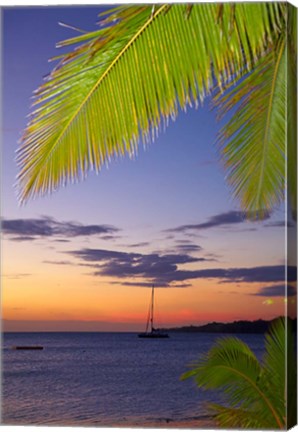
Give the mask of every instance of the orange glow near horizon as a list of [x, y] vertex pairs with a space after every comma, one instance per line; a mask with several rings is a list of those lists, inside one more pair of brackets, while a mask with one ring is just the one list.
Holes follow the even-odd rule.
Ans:
[[[2, 307], [2, 315], [4, 320], [23, 321], [53, 321], [62, 322], [69, 321], [86, 322], [90, 321], [119, 324], [119, 331], [125, 331], [138, 325], [141, 330], [146, 322], [150, 297], [150, 289], [140, 287], [116, 285], [107, 280], [100, 281], [92, 276], [73, 274], [64, 272], [64, 274], [55, 274], [50, 278], [44, 275], [29, 276], [14, 280], [5, 279], [3, 286]], [[264, 297], [252, 295], [261, 286], [257, 283], [253, 292], [251, 286], [231, 283], [219, 284], [214, 280], [202, 280], [190, 287], [184, 288], [164, 288], [156, 289], [155, 317], [158, 327], [170, 327], [188, 325], [197, 325], [208, 322], [215, 321], [227, 322], [237, 320], [271, 319], [284, 313], [284, 298], [275, 298], [272, 304], [267, 304]]]

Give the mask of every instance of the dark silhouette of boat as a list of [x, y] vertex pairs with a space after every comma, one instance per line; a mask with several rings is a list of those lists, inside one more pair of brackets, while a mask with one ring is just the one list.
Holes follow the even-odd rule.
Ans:
[[44, 349], [43, 346], [39, 346], [33, 345], [29, 346], [28, 345], [24, 346], [13, 346], [12, 349], [19, 350], [42, 350]]
[[140, 338], [148, 338], [152, 339], [161, 338], [167, 338], [170, 336], [165, 332], [154, 328], [154, 285], [152, 286], [150, 307], [147, 321], [146, 330], [145, 332], [138, 334], [139, 339]]

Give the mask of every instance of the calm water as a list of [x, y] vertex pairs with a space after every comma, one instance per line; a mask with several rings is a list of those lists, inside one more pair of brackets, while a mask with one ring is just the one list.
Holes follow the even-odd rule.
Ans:
[[[150, 340], [137, 338], [136, 334], [125, 333], [11, 333], [3, 335], [2, 344], [2, 423], [18, 425], [26, 424], [96, 426], [134, 426], [148, 425], [158, 422], [161, 427], [171, 427], [171, 421], [185, 421], [202, 418], [206, 415], [205, 400], [221, 402], [217, 394], [199, 391], [191, 380], [180, 382], [179, 377], [186, 370], [188, 365], [196, 360], [202, 352], [208, 350], [219, 335], [211, 334], [171, 334], [170, 339]], [[238, 335], [260, 356], [263, 350], [263, 335]], [[11, 349], [12, 345], [42, 345], [46, 348], [41, 351], [19, 351]]]

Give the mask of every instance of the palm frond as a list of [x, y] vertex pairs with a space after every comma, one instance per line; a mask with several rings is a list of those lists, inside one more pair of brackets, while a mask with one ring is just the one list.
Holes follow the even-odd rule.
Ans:
[[190, 9], [187, 5], [130, 6], [122, 6], [107, 14], [100, 29], [94, 32], [81, 34], [64, 42], [59, 46], [77, 46], [70, 53], [60, 57], [60, 61], [43, 85], [36, 92], [35, 109], [23, 137], [18, 159], [20, 170], [18, 178], [21, 201], [33, 196], [55, 190], [58, 186], [84, 177], [89, 169], [98, 170], [113, 157], [126, 154], [133, 156], [136, 152], [140, 136], [145, 143], [154, 135], [161, 125], [161, 119], [165, 126], [170, 118], [175, 118], [179, 109], [202, 100], [216, 85], [220, 87], [238, 78], [251, 69], [268, 50], [283, 28], [284, 5], [277, 3], [245, 3], [234, 5], [207, 4], [194, 4]]
[[286, 370], [286, 332], [285, 319], [280, 318], [275, 322], [273, 322], [269, 332], [265, 335], [265, 352], [263, 360], [263, 367], [265, 368], [266, 374], [270, 377], [270, 381], [275, 383], [274, 384], [275, 389], [276, 388], [280, 387], [282, 396], [284, 395], [284, 391]]
[[295, 334], [292, 327], [292, 322], [287, 318], [280, 318], [272, 324], [270, 331], [266, 334], [265, 353], [263, 360], [264, 376], [264, 380], [263, 385], [266, 386], [266, 391], [269, 395], [275, 406], [280, 418], [287, 419], [287, 414], [292, 415], [292, 409], [295, 414], [295, 407], [293, 403], [296, 399], [296, 373]]
[[288, 170], [287, 174], [289, 199], [294, 220], [297, 220], [297, 10], [290, 4], [288, 5], [287, 34], [287, 104], [287, 166]]
[[276, 51], [273, 50], [260, 60], [251, 74], [247, 76], [234, 87], [217, 99], [216, 104], [221, 116], [238, 106], [231, 120], [223, 127], [218, 141], [224, 164], [227, 171], [227, 178], [233, 189], [235, 196], [241, 200], [242, 208], [247, 209], [253, 218], [261, 217], [281, 202], [284, 196], [285, 180], [286, 106], [286, 63], [285, 38], [281, 38]]
[[297, 421], [297, 322], [295, 326], [293, 321], [286, 317], [285, 319], [286, 321], [285, 329], [286, 335], [286, 360], [285, 383], [286, 388], [285, 393], [286, 419], [286, 424], [287, 428], [291, 428], [296, 425]]
[[[225, 393], [229, 407], [233, 410], [247, 411], [255, 414], [255, 421], [258, 417], [259, 426], [265, 427], [268, 424], [276, 428], [282, 428], [284, 424], [283, 419], [279, 414], [281, 410], [277, 410], [274, 404], [277, 398], [271, 399], [267, 392], [267, 385], [265, 385], [264, 372], [260, 364], [254, 354], [247, 345], [237, 338], [229, 338], [220, 340], [212, 347], [208, 353], [201, 358], [191, 371], [182, 376], [183, 379], [193, 376], [198, 386], [204, 389], [220, 389]], [[238, 427], [243, 425], [239, 422]], [[237, 421], [235, 416], [233, 421]], [[276, 387], [272, 391], [276, 391]]]
[[210, 414], [214, 415], [214, 420], [223, 428], [234, 428], [257, 429], [271, 429], [272, 425], [266, 416], [260, 415], [252, 406], [250, 410], [230, 407], [226, 407], [212, 403], [208, 404]]

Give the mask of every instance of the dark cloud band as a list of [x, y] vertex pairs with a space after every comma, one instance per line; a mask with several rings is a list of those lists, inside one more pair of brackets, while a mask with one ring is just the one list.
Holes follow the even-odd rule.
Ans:
[[[148, 280], [148, 283], [153, 283], [160, 286], [169, 286], [173, 283], [183, 283], [186, 281], [196, 279], [217, 279], [228, 282], [265, 283], [281, 282], [285, 280], [285, 267], [281, 265], [271, 266], [263, 266], [248, 268], [244, 267], [240, 268], [220, 268], [189, 270], [180, 268], [181, 265], [209, 261], [205, 258], [199, 258], [193, 257], [187, 254], [149, 254], [131, 253], [98, 249], [85, 249], [69, 252], [72, 256], [78, 258], [87, 264], [93, 263], [95, 270], [94, 275], [111, 277], [124, 280], [128, 278], [139, 278]], [[288, 267], [288, 281], [296, 281], [296, 267]]]
[[253, 295], [257, 296], [272, 297], [285, 297], [286, 295], [290, 297], [291, 296], [295, 296], [296, 294], [296, 290], [293, 286], [284, 284], [279, 284], [281, 285], [275, 285], [261, 288], [257, 293], [253, 294]]
[[[229, 211], [229, 212], [218, 214], [209, 218], [206, 222], [198, 224], [193, 224], [178, 226], [178, 227], [166, 230], [168, 232], [183, 232], [191, 230], [199, 230], [208, 229], [220, 226], [225, 226], [235, 224], [239, 224], [244, 222], [247, 220], [251, 220], [253, 215], [249, 212], [239, 211]], [[263, 219], [270, 219], [270, 212], [264, 212]]]
[[101, 236], [107, 239], [112, 239], [115, 233], [119, 232], [118, 228], [108, 225], [85, 225], [74, 222], [59, 222], [52, 218], [46, 217], [36, 219], [3, 219], [1, 224], [3, 233], [12, 236], [12, 239], [16, 241], [22, 241], [35, 240], [39, 238], [60, 236], [61, 237], [69, 238], [81, 236]]

